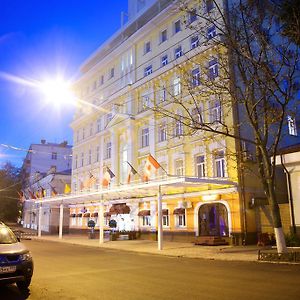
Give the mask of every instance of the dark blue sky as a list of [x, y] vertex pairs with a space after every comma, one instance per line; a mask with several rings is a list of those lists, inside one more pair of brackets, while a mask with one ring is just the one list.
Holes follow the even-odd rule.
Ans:
[[[31, 143], [39, 143], [42, 138], [52, 142], [60, 142], [64, 140], [72, 141], [72, 134], [69, 124], [72, 119], [73, 108], [69, 105], [58, 109], [42, 101], [42, 96], [35, 90], [25, 85], [16, 83], [8, 78], [12, 76], [29, 80], [40, 80], [47, 77], [53, 77], [60, 73], [67, 79], [77, 77], [80, 64], [120, 27], [120, 17], [121, 11], [127, 11], [127, 0], [84, 0], [0, 0], [0, 144], [10, 145], [19, 148], [28, 149]], [[13, 150], [0, 146], [0, 165], [8, 161], [20, 166], [27, 151]]]

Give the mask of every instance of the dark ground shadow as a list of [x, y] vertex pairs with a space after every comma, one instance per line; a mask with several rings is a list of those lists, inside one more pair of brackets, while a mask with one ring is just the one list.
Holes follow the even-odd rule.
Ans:
[[30, 291], [29, 289], [25, 291], [20, 291], [16, 285], [12, 284], [10, 285], [0, 285], [0, 299], [10, 300], [19, 300], [28, 299], [28, 298], [30, 295]]

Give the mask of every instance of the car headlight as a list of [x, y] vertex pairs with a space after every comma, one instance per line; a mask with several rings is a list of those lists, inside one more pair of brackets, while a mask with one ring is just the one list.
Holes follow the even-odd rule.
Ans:
[[24, 253], [20, 255], [20, 259], [23, 261], [28, 261], [32, 260], [32, 257], [30, 252], [26, 252], [28, 253]]

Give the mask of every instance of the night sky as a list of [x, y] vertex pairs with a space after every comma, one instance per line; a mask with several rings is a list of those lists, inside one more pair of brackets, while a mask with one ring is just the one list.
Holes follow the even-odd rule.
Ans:
[[[71, 121], [74, 108], [70, 104], [58, 107], [46, 103], [39, 91], [23, 83], [29, 81], [40, 81], [60, 75], [67, 80], [73, 80], [78, 77], [80, 65], [109, 37], [120, 28], [120, 19], [121, 11], [127, 11], [127, 0], [114, 0], [110, 1], [98, 0], [11, 0], [0, 0], [0, 7], [0, 143], [22, 149], [28, 149], [31, 143], [39, 143], [42, 138], [50, 142], [61, 142], [65, 140], [72, 144], [72, 133], [69, 125]], [[0, 168], [7, 160], [20, 167], [26, 154], [26, 150], [13, 150], [0, 145]]]

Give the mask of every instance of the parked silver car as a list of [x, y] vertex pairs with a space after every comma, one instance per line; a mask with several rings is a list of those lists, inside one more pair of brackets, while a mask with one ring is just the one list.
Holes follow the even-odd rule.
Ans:
[[28, 288], [30, 284], [33, 273], [33, 262], [32, 257], [29, 251], [24, 244], [22, 244], [9, 227], [4, 224], [5, 223], [0, 222], [0, 284], [16, 283], [19, 289], [23, 290]]

